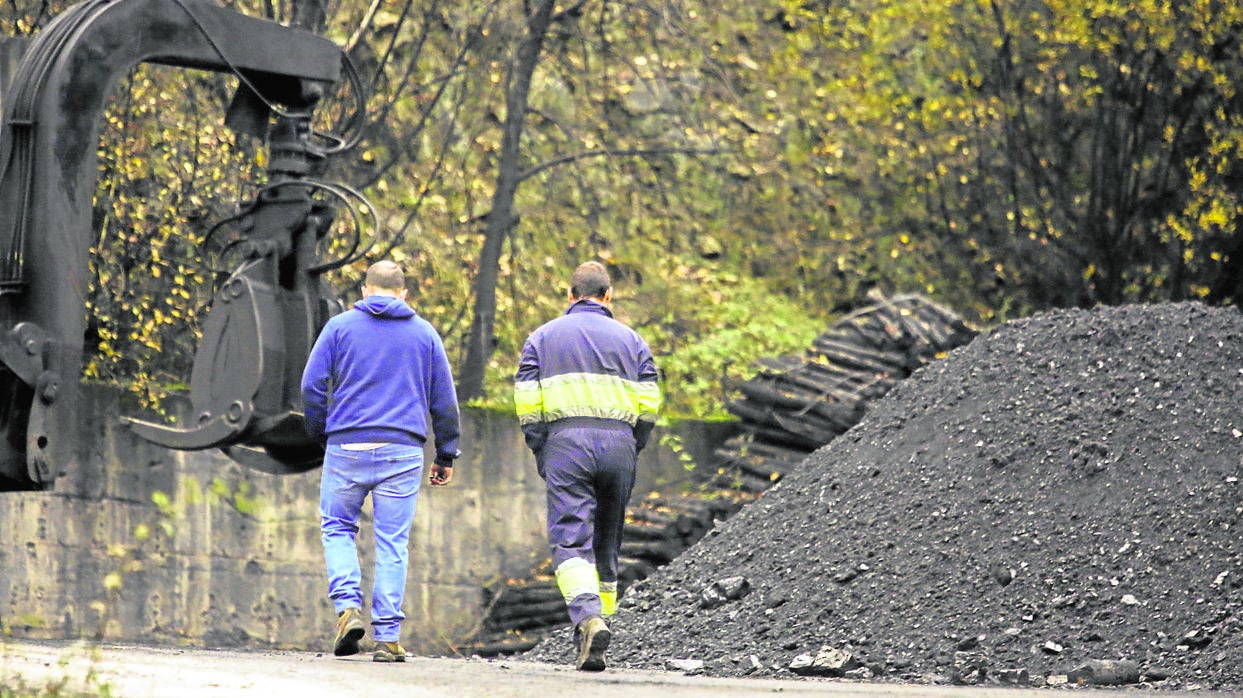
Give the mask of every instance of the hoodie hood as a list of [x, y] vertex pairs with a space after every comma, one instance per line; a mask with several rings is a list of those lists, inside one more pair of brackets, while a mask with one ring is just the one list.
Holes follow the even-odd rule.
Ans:
[[614, 317], [612, 311], [605, 305], [593, 299], [580, 299], [572, 303], [565, 313], [567, 315], [578, 312], [584, 312], [600, 314], [610, 318]]
[[393, 297], [373, 295], [358, 301], [354, 304], [355, 308], [378, 318], [397, 319], [404, 319], [414, 316], [415, 312], [401, 299]]

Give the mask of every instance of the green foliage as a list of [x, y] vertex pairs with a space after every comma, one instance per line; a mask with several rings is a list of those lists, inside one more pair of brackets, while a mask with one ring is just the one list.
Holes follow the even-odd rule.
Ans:
[[115, 695], [108, 684], [100, 684], [97, 688], [88, 691], [76, 690], [70, 687], [70, 680], [68, 676], [53, 682], [48, 682], [40, 686], [27, 686], [20, 682], [14, 686], [0, 686], [0, 698], [111, 698]]
[[125, 383], [144, 406], [158, 407], [162, 392], [189, 377], [201, 318], [213, 292], [200, 247], [206, 226], [234, 208], [253, 174], [248, 167], [254, 156], [234, 147], [232, 134], [223, 127], [221, 78], [143, 65], [125, 79], [107, 106], [99, 151], [100, 173], [94, 207], [98, 238], [91, 251], [92, 282], [86, 302], [87, 322], [85, 379]]
[[[666, 407], [662, 412], [671, 417], [720, 418], [736, 384], [754, 374], [754, 358], [803, 352], [827, 324], [827, 319], [809, 312], [800, 305], [767, 290], [752, 280], [726, 280], [717, 275], [702, 274], [700, 283], [692, 287], [671, 285], [667, 292], [681, 296], [681, 302], [670, 301], [657, 307], [678, 307], [680, 312], [652, 318], [636, 325], [652, 346], [661, 374]], [[684, 281], [696, 273], [686, 268], [678, 278]]]
[[[756, 5], [665, 0], [652, 4], [585, 3], [556, 16], [533, 80], [512, 222], [499, 264], [495, 324], [482, 404], [506, 406], [518, 350], [529, 331], [563, 311], [566, 276], [583, 259], [605, 260], [615, 276], [618, 314], [650, 339], [664, 375], [670, 415], [720, 415], [731, 383], [745, 377], [755, 357], [801, 350], [832, 317], [866, 302], [868, 291], [924, 293], [979, 322], [999, 320], [1054, 306], [1188, 298], [1233, 299], [1243, 278], [1242, 201], [1243, 110], [1237, 90], [1243, 8], [1224, 2], [1077, 0], [945, 3], [881, 0]], [[387, 256], [407, 265], [415, 307], [443, 333], [452, 358], [461, 364], [471, 325], [472, 292], [496, 181], [507, 86], [526, 6], [513, 0], [374, 6], [349, 0], [332, 4], [322, 31], [347, 47], [368, 86], [368, 117], [360, 147], [333, 162], [329, 175], [364, 191], [382, 220], [369, 259], [328, 279], [343, 293], [352, 292], [366, 263]], [[124, 82], [109, 109], [95, 213], [100, 233], [89, 305], [88, 378], [128, 382], [148, 404], [157, 402], [160, 387], [184, 379], [212, 282], [199, 262], [201, 235], [260, 184], [263, 149], [237, 142], [220, 126], [232, 79], [144, 67]], [[53, 14], [34, 0], [0, 7], [0, 24], [26, 34]], [[288, 23], [300, 20], [297, 3], [231, 2], [242, 11]], [[326, 131], [340, 124], [351, 96], [344, 87], [320, 110]]]
[[[70, 648], [57, 661], [61, 675], [38, 682], [31, 683], [21, 676], [5, 676], [5, 684], [0, 686], [0, 698], [112, 698], [116, 695], [110, 683], [103, 679], [98, 668], [100, 655], [97, 647], [80, 644]], [[72, 657], [85, 649], [89, 656], [88, 668], [83, 676], [75, 677], [72, 668]]]
[[[824, 119], [810, 122], [821, 134], [820, 163], [837, 161], [870, 177], [853, 185], [861, 205], [850, 211], [853, 227], [890, 250], [889, 258], [915, 261], [901, 276], [926, 277], [942, 295], [948, 282], [964, 289], [950, 298], [986, 317], [1004, 306], [1025, 312], [1050, 306], [1203, 297], [1216, 287], [1225, 296], [1238, 285], [1238, 276], [1222, 263], [1235, 248], [1238, 209], [1232, 153], [1237, 151], [1237, 98], [1229, 75], [1238, 75], [1238, 10], [1221, 3], [1124, 3], [1090, 0], [929, 5], [898, 0], [855, 0], [824, 11], [790, 7], [796, 29], [791, 43], [823, 60], [797, 59], [824, 68], [814, 79]], [[885, 236], [904, 233], [916, 243], [908, 250], [888, 244]]]
[[690, 472], [694, 471], [697, 465], [691, 455], [685, 451], [682, 437], [678, 434], [668, 430], [660, 432], [659, 443], [669, 449], [677, 455], [679, 461], [685, 471]]

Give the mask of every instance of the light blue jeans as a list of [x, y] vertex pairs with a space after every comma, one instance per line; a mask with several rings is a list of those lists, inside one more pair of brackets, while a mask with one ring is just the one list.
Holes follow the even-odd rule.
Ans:
[[370, 494], [374, 513], [375, 567], [371, 604], [373, 639], [378, 642], [399, 642], [402, 611], [408, 564], [408, 541], [415, 514], [417, 497], [422, 479], [423, 451], [421, 446], [386, 444], [371, 450], [352, 451], [331, 444], [325, 454], [321, 479], [321, 532], [329, 581], [329, 595], [338, 614], [345, 608], [362, 608], [361, 573], [355, 538], [359, 529], [358, 520], [365, 498]]

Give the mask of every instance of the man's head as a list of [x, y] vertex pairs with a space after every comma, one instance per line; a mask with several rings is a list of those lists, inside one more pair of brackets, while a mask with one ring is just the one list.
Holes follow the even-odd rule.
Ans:
[[604, 265], [593, 260], [582, 264], [576, 269], [572, 276], [569, 297], [571, 301], [583, 299], [594, 299], [607, 303], [611, 302], [612, 289], [610, 277]]
[[363, 286], [363, 296], [381, 295], [404, 299], [407, 293], [403, 268], [391, 261], [385, 260], [374, 263], [368, 268]]

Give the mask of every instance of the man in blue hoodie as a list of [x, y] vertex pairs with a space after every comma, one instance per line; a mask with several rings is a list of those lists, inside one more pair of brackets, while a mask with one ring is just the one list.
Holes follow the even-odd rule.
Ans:
[[380, 261], [367, 269], [362, 300], [326, 323], [311, 351], [301, 381], [307, 433], [327, 444], [321, 476], [321, 531], [329, 582], [329, 594], [338, 615], [334, 645], [334, 656], [356, 655], [365, 630], [362, 615], [361, 573], [355, 540], [360, 510], [368, 493], [372, 496], [375, 542], [375, 568], [371, 602], [371, 622], [376, 648], [373, 659], [380, 662], [404, 662], [406, 654], [399, 641], [408, 561], [408, 542], [423, 472], [423, 446], [429, 435], [428, 414], [437, 449], [428, 483], [441, 487], [451, 481], [460, 430], [458, 403], [450, 366], [439, 334], [407, 305], [403, 268], [390, 261]]

